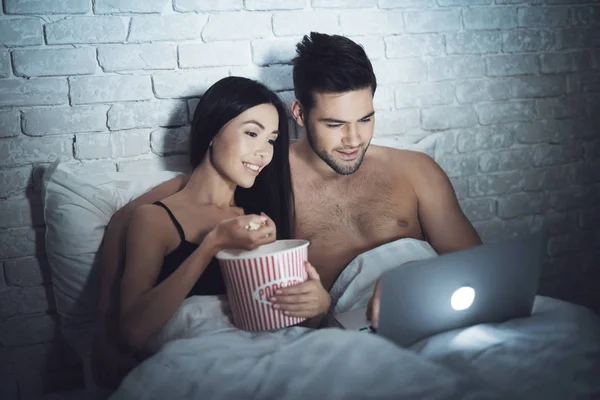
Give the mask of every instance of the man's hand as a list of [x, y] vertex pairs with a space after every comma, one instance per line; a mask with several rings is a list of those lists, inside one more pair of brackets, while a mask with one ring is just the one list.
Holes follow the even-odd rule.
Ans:
[[285, 315], [288, 315], [293, 317], [310, 318], [325, 314], [329, 309], [331, 301], [329, 293], [325, 290], [321, 283], [319, 275], [315, 269], [309, 262], [305, 262], [308, 278], [305, 282], [293, 286], [282, 288], [276, 291], [275, 296], [268, 299], [273, 303], [273, 307], [283, 311]]
[[380, 306], [380, 294], [381, 292], [380, 285], [381, 287], [380, 280], [377, 280], [374, 289], [373, 295], [369, 301], [367, 309], [367, 318], [371, 323], [371, 324], [376, 330], [378, 327], [379, 316]]

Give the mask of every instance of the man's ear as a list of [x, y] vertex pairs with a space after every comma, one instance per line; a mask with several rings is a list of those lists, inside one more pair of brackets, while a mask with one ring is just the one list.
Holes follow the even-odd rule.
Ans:
[[298, 100], [294, 99], [291, 106], [291, 113], [292, 117], [300, 127], [305, 127], [305, 117], [304, 112], [302, 106]]

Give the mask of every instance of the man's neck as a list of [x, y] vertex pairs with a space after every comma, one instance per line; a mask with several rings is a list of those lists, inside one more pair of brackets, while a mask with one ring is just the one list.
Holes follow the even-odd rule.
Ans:
[[296, 159], [300, 162], [302, 169], [298, 172], [303, 174], [310, 173], [310, 175], [317, 179], [325, 181], [340, 181], [348, 180], [352, 175], [343, 175], [336, 172], [324, 161], [315, 153], [307, 139], [306, 135], [305, 135], [295, 143], [294, 143], [291, 150], [295, 155]]

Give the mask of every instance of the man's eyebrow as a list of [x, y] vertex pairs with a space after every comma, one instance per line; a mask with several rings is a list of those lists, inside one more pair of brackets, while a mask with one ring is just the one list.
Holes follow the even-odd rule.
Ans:
[[338, 123], [340, 124], [347, 123], [347, 121], [334, 119], [332, 118], [319, 118], [318, 121], [321, 122]]
[[[348, 123], [348, 121], [341, 120], [330, 118], [321, 118], [317, 120], [320, 122], [325, 122], [341, 124]], [[358, 121], [363, 120], [372, 116], [375, 114], [375, 111], [372, 111], [358, 120]]]
[[359, 119], [359, 121], [365, 119], [366, 119], [374, 115], [375, 113], [375, 111], [372, 111], [363, 117]]

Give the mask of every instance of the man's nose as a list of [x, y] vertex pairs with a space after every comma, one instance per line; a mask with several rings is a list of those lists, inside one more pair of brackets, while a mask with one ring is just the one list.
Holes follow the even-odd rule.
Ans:
[[361, 142], [361, 138], [360, 133], [356, 124], [347, 124], [342, 140], [342, 144], [345, 146], [354, 148], [359, 146]]

